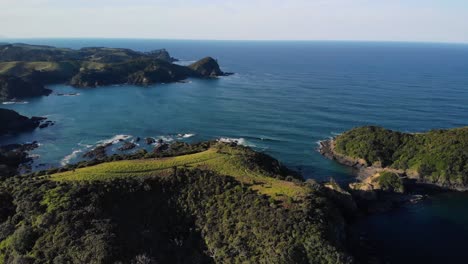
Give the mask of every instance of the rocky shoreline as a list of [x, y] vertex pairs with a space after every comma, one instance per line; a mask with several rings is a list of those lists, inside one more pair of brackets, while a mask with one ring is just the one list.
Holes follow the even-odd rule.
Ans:
[[414, 188], [427, 190], [429, 192], [433, 192], [434, 190], [441, 191], [468, 191], [468, 187], [456, 185], [447, 185], [426, 181], [417, 172], [392, 168], [373, 165], [367, 165], [366, 161], [362, 159], [357, 159], [340, 154], [335, 151], [336, 140], [334, 138], [328, 140], [320, 141], [318, 150], [320, 154], [329, 159], [334, 160], [340, 164], [353, 168], [353, 172], [356, 176], [357, 180], [363, 182], [381, 172], [387, 171], [394, 173], [407, 180], [408, 184], [414, 185]]
[[[348, 185], [344, 188], [339, 187], [336, 183], [333, 184], [327, 183], [323, 185], [335, 192], [341, 193], [356, 204], [356, 208], [360, 211], [366, 213], [384, 212], [401, 206], [405, 204], [419, 202], [426, 198], [431, 194], [448, 190], [441, 187], [419, 182], [413, 179], [406, 177], [403, 170], [397, 170], [388, 168], [384, 168], [372, 165], [368, 166], [365, 160], [352, 158], [340, 154], [335, 151], [335, 139], [320, 141], [318, 150], [320, 154], [327, 158], [335, 161], [341, 164], [352, 168], [357, 181]], [[390, 172], [398, 175], [406, 187], [405, 191], [399, 192], [382, 190], [377, 183], [375, 185], [375, 180], [383, 172]], [[347, 205], [351, 202], [345, 201]]]
[[335, 151], [335, 145], [336, 143], [334, 139], [330, 139], [328, 140], [320, 141], [318, 150], [320, 154], [329, 159], [334, 160], [339, 163], [346, 166], [353, 168], [353, 173], [354, 172], [358, 180], [363, 181], [376, 174], [383, 171], [390, 171], [399, 174], [403, 174], [405, 171], [388, 168], [384, 168], [377, 166], [372, 165], [368, 166], [366, 161], [362, 159], [357, 159], [345, 156], [340, 154]]
[[49, 121], [46, 117], [36, 117], [34, 116], [30, 118], [22, 115], [13, 110], [0, 108], [0, 135], [21, 133], [22, 132], [31, 131], [37, 128], [44, 128], [55, 124], [53, 121]]

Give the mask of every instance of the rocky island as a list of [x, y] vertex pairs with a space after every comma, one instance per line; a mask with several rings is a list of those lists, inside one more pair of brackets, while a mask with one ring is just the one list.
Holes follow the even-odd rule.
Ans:
[[126, 156], [116, 155], [100, 160], [88, 161], [59, 168], [5, 179], [0, 186], [0, 263], [231, 263], [352, 263], [353, 259], [347, 251], [346, 240], [346, 222], [338, 208], [317, 183], [310, 180], [305, 182], [299, 174], [288, 169], [269, 156], [235, 144], [212, 141], [193, 144], [173, 143], [163, 150], [151, 152], [141, 151]]
[[188, 66], [183, 66], [173, 63], [177, 60], [172, 58], [165, 49], [148, 52], [139, 52], [128, 49], [97, 47], [82, 48], [78, 50], [46, 46], [22, 44], [2, 44], [0, 48], [0, 100], [7, 100], [45, 95], [49, 94], [50, 90], [44, 88], [43, 85], [58, 83], [67, 83], [76, 87], [92, 87], [115, 84], [124, 84], [147, 85], [157, 83], [175, 82], [189, 78], [212, 78], [228, 74], [222, 72], [216, 60], [210, 57], [202, 59]]

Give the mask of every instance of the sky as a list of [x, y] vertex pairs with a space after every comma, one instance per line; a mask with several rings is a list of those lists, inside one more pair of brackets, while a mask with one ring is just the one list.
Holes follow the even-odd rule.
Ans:
[[69, 0], [0, 0], [0, 38], [46, 38], [51, 37], [62, 38], [66, 37], [115, 38], [195, 39], [226, 40], [314, 40], [395, 41], [446, 42], [468, 43], [468, 0], [234, 0], [217, 1], [211, 0]]

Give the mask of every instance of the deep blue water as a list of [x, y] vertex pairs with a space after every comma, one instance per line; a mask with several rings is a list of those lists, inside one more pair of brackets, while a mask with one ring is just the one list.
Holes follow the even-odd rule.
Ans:
[[[177, 134], [195, 134], [182, 140], [195, 141], [226, 137], [240, 139], [245, 144], [272, 155], [293, 168], [300, 168], [306, 177], [324, 180], [333, 177], [341, 181], [353, 179], [348, 169], [323, 158], [316, 152], [317, 142], [356, 126], [374, 124], [397, 130], [415, 132], [438, 128], [448, 128], [468, 125], [468, 45], [419, 43], [325, 42], [254, 42], [85, 39], [36, 39], [16, 41], [65, 47], [103, 46], [122, 47], [145, 51], [164, 47], [175, 57], [187, 62], [210, 55], [218, 59], [222, 69], [237, 74], [215, 80], [192, 80], [188, 83], [162, 84], [146, 87], [124, 85], [91, 89], [77, 89], [63, 85], [50, 86], [55, 92], [78, 92], [80, 96], [66, 97], [54, 95], [28, 100], [28, 104], [2, 105], [27, 115], [46, 116], [57, 122], [55, 126], [34, 132], [1, 139], [0, 143], [38, 140], [42, 145], [34, 153], [40, 156], [36, 163], [58, 164], [76, 160], [86, 148], [117, 135], [150, 136], [177, 139]], [[391, 262], [401, 263], [417, 250], [418, 260], [435, 261], [434, 248], [443, 243], [436, 253], [450, 260], [460, 259], [466, 253], [457, 249], [461, 245], [468, 246], [468, 197], [462, 194], [441, 196], [414, 206], [369, 218], [361, 225], [369, 227], [369, 235], [381, 241]]]

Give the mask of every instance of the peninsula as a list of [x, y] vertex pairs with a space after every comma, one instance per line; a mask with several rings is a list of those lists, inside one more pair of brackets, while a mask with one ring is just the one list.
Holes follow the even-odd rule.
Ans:
[[146, 52], [141, 52], [119, 48], [94, 47], [84, 48], [78, 50], [46, 46], [22, 44], [2, 44], [0, 48], [0, 100], [10, 100], [37, 96], [48, 95], [51, 91], [43, 87], [48, 84], [66, 83], [76, 87], [92, 87], [126, 83], [138, 85], [147, 85], [157, 83], [164, 83], [180, 81], [189, 78], [213, 78], [229, 74], [222, 72], [215, 58], [207, 57], [187, 66], [175, 64], [176, 59], [172, 58], [165, 49]]

